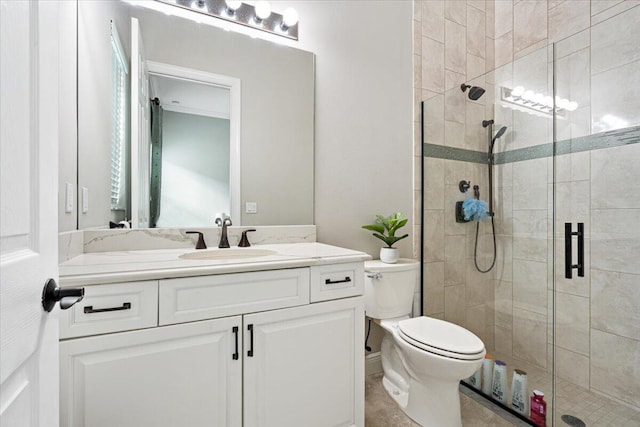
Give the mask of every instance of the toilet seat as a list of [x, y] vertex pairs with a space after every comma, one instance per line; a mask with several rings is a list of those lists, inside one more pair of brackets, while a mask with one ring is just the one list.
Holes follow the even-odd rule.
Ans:
[[406, 342], [425, 351], [433, 353], [445, 357], [463, 360], [476, 360], [484, 358], [484, 344], [475, 334], [455, 324], [437, 319], [422, 316], [414, 318], [398, 321], [398, 335]]

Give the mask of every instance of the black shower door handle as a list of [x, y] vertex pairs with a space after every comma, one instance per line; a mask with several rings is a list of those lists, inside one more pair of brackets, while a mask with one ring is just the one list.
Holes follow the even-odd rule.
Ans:
[[[565, 278], [570, 279], [572, 278], [573, 269], [578, 269], [578, 277], [584, 277], [584, 223], [578, 223], [578, 232], [572, 232], [572, 223], [565, 223]], [[572, 238], [574, 235], [578, 237], [577, 241], [578, 243], [578, 260], [577, 264], [573, 264], [572, 249]]]

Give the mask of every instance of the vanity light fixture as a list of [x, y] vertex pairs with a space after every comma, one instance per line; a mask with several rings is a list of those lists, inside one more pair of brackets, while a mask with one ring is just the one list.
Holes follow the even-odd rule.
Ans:
[[154, 1], [188, 10], [200, 14], [191, 18], [199, 22], [203, 21], [196, 16], [205, 15], [221, 19], [291, 39], [298, 40], [298, 13], [292, 8], [286, 8], [282, 15], [272, 11], [269, 2], [262, 0], [255, 2], [255, 6], [238, 0], [154, 0]]
[[527, 90], [522, 86], [517, 86], [512, 89], [503, 86], [500, 89], [501, 99], [506, 105], [521, 111], [536, 112], [548, 116], [552, 115], [555, 107], [555, 114], [565, 115], [567, 111], [574, 111], [579, 107], [576, 102], [556, 96], [555, 99], [550, 96], [546, 96], [541, 93], [537, 93], [531, 90]]

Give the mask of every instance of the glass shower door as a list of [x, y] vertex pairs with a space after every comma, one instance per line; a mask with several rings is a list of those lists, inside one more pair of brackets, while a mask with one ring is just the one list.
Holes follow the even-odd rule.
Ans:
[[640, 39], [640, 7], [636, 6], [557, 43], [554, 50], [555, 94], [562, 103], [555, 116], [554, 204], [555, 208], [554, 332], [555, 425], [561, 426], [579, 419], [587, 425], [640, 425], [640, 261], [640, 197]]

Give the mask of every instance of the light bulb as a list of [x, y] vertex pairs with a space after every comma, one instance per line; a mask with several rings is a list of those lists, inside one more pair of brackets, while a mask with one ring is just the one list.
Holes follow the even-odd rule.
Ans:
[[228, 8], [233, 11], [236, 11], [242, 4], [242, 2], [237, 0], [227, 0], [225, 1], [227, 8]]
[[226, 9], [225, 11], [227, 15], [231, 17], [236, 15], [235, 14], [236, 10], [242, 5], [242, 1], [232, 0], [227, 0], [225, 1], [226, 5]]
[[566, 108], [569, 111], [575, 111], [578, 107], [578, 103], [573, 101], [569, 102]]
[[517, 86], [512, 90], [511, 94], [516, 97], [520, 97], [524, 94], [525, 90], [523, 86]]
[[537, 103], [538, 104], [542, 105], [544, 101], [544, 95], [540, 93], [536, 93], [533, 97], [533, 101]]
[[204, 0], [194, 0], [191, 6], [192, 8], [197, 9], [203, 11], [207, 11], [207, 7]]
[[255, 22], [260, 23], [271, 15], [271, 6], [267, 1], [261, 0], [256, 2], [255, 7]]
[[524, 100], [531, 101], [533, 100], [535, 95], [533, 91], [531, 90], [526, 90], [522, 95], [522, 97]]
[[561, 99], [557, 102], [557, 104], [558, 108], [563, 109], [567, 109], [570, 103], [568, 99], [563, 99], [565, 98]]
[[545, 96], [544, 99], [543, 104], [548, 107], [551, 108], [553, 107], [553, 98], [550, 96]]
[[286, 8], [283, 13], [283, 19], [282, 26], [283, 30], [287, 30], [288, 28], [293, 26], [297, 24], [299, 16], [298, 15], [297, 11], [293, 8]]

